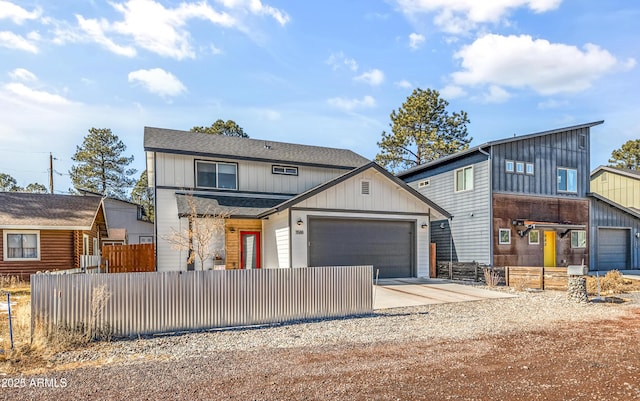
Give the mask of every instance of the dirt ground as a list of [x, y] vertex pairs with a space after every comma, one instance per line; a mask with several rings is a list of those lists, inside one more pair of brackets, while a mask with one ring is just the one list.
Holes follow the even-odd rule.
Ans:
[[[44, 375], [23, 377], [26, 385], [19, 388], [1, 388], [0, 399], [15, 400], [37, 399], [42, 400], [79, 399], [182, 400], [207, 399], [219, 400], [415, 400], [640, 400], [640, 309], [631, 309], [623, 318], [595, 322], [562, 324], [544, 331], [528, 331], [513, 335], [488, 336], [471, 340], [443, 340], [435, 342], [402, 342], [224, 352], [177, 360], [154, 360], [53, 372]], [[12, 378], [3, 375], [3, 385]]]

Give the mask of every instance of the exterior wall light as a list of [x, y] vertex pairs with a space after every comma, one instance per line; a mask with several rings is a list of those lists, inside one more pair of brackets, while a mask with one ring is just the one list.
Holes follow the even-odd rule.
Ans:
[[298, 218], [297, 220], [297, 224], [298, 226], [302, 226], [303, 225], [303, 221], [302, 218]]
[[426, 229], [428, 227], [428, 223], [427, 222], [423, 222], [421, 226], [422, 229]]

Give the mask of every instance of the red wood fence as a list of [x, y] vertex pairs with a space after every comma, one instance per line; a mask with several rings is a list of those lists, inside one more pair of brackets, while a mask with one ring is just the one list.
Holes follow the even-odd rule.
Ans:
[[132, 245], [105, 245], [102, 249], [102, 257], [103, 265], [107, 264], [106, 267], [108, 273], [155, 272], [155, 251], [154, 244], [134, 244]]

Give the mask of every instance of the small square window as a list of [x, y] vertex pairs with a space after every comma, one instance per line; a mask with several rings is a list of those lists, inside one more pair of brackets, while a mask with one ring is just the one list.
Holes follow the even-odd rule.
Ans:
[[579, 137], [579, 147], [580, 149], [584, 149], [586, 146], [586, 135], [582, 134]]
[[516, 172], [520, 174], [524, 173], [524, 162], [516, 162]]
[[511, 242], [511, 230], [509, 229], [499, 229], [499, 244], [510, 244]]
[[421, 181], [418, 185], [419, 189], [420, 188], [428, 187], [430, 184], [430, 180], [423, 180], [425, 181]]
[[575, 230], [571, 232], [571, 248], [586, 248], [586, 231], [580, 230]]
[[540, 243], [539, 236], [539, 231], [537, 230], [533, 230], [529, 232], [528, 236], [529, 244], [538, 244]]
[[506, 160], [505, 162], [505, 166], [506, 172], [514, 172], [514, 161], [510, 160]]
[[274, 174], [287, 175], [292, 175], [297, 176], [298, 174], [298, 168], [296, 167], [285, 166], [273, 165], [272, 168], [272, 173]]
[[534, 167], [533, 163], [526, 163], [526, 174], [533, 175], [534, 173]]

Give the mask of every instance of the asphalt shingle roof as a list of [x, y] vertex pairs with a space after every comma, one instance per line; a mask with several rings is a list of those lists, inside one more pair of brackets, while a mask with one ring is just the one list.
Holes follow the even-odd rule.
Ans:
[[177, 199], [178, 213], [181, 215], [187, 215], [191, 213], [191, 208], [189, 203], [193, 202], [197, 214], [202, 215], [222, 213], [228, 213], [234, 217], [255, 217], [283, 202], [286, 199], [280, 198], [233, 197], [235, 196], [193, 194], [189, 195], [177, 194], [176, 199]]
[[101, 202], [101, 197], [48, 194], [20, 193], [15, 192], [0, 192], [0, 227], [7, 226], [29, 226], [52, 227], [91, 227]]
[[164, 151], [170, 153], [182, 153], [225, 158], [266, 161], [306, 165], [314, 165], [331, 167], [356, 168], [368, 163], [367, 159], [350, 150], [288, 143], [254, 139], [197, 133], [192, 132], [150, 127], [144, 127], [144, 145], [145, 151]]

